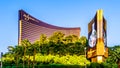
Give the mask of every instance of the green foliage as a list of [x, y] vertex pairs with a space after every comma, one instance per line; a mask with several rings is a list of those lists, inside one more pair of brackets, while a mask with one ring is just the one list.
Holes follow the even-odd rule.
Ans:
[[109, 50], [108, 54], [109, 52], [109, 56], [106, 61], [106, 62], [111, 63], [118, 63], [120, 60], [120, 46], [119, 45], [118, 46], [110, 47]]
[[[35, 68], [85, 68], [85, 66], [74, 64], [42, 64], [38, 65], [35, 65]], [[86, 68], [118, 68], [118, 66], [119, 65], [115, 64], [101, 63], [102, 64], [96, 63], [91, 63], [87, 65], [86, 64]], [[16, 68], [16, 66], [14, 64], [8, 65], [6, 64], [2, 67], [5, 68]], [[21, 68], [23, 67], [21, 64], [17, 67]], [[28, 68], [27, 64], [26, 66], [25, 64], [25, 68]], [[32, 66], [29, 67], [32, 68]]]
[[86, 65], [84, 64], [86, 61], [86, 64], [90, 64], [90, 62], [86, 59], [84, 55], [76, 56], [78, 55], [68, 55], [64, 56], [54, 55], [49, 54], [49, 55], [36, 54], [36, 58], [35, 58], [37, 62], [40, 62], [40, 64], [73, 64], [84, 65], [82, 66]]
[[[30, 45], [36, 46], [35, 47], [37, 54], [38, 53], [40, 53], [44, 55], [45, 54], [46, 55], [50, 54], [55, 55], [57, 54], [62, 55], [70, 54], [71, 55], [75, 54], [78, 55], [83, 55], [84, 53], [84, 47], [87, 45], [83, 43], [88, 42], [84, 40], [86, 40], [86, 37], [82, 36], [84, 37], [78, 38], [78, 37], [74, 35], [64, 36], [66, 35], [60, 32], [55, 32], [53, 35], [48, 38], [47, 39], [46, 35], [43, 34], [39, 37], [41, 38], [34, 43]], [[84, 41], [82, 41], [83, 38]], [[33, 48], [34, 48], [34, 47], [30, 46]]]
[[[68, 65], [56, 64], [51, 64], [49, 65], [35, 65], [35, 67], [33, 68], [86, 68], [84, 66], [76, 65]], [[16, 68], [16, 66], [15, 65], [12, 65], [8, 66], [3, 66], [3, 68]], [[23, 66], [21, 65], [19, 65], [18, 68], [23, 68]], [[27, 64], [25, 67], [26, 68], [28, 68]], [[32, 68], [32, 66], [29, 67]]]
[[81, 36], [79, 40], [82, 45], [87, 46], [88, 42], [87, 38], [84, 36], [82, 36], [82, 38]]
[[87, 60], [84, 55], [85, 53], [84, 49], [87, 45], [88, 40], [87, 39], [85, 36], [81, 36], [80, 38], [74, 35], [64, 36], [66, 35], [60, 32], [55, 32], [53, 35], [48, 38], [47, 36], [43, 34], [41, 35], [39, 40], [37, 40], [33, 43], [29, 42], [30, 41], [26, 39], [22, 41], [21, 45], [17, 46], [9, 46], [8, 48], [9, 52], [3, 55], [3, 65], [13, 66], [12, 68], [16, 68], [15, 64], [19, 65], [19, 67], [31, 67], [42, 68], [40, 67], [46, 68], [44, 67], [51, 68], [51, 67], [58, 68], [84, 68], [86, 64], [87, 66], [87, 68], [118, 68], [118, 65], [116, 63], [120, 62], [120, 46], [110, 47], [109, 50], [109, 57], [107, 58], [105, 63], [97, 64], [99, 63], [89, 63], [91, 62]]
[[66, 36], [64, 40], [66, 44], [67, 43], [71, 43], [76, 42], [79, 38], [77, 36], [73, 35], [68, 35], [70, 36]]
[[87, 63], [88, 61], [87, 65], [88, 63], [89, 65], [89, 61], [84, 58], [84, 56], [80, 56], [85, 54], [84, 52], [84, 48], [85, 48], [87, 44], [86, 45], [87, 41], [87, 38], [83, 36], [81, 37], [80, 38], [74, 35], [64, 36], [66, 35], [61, 32], [55, 32], [54, 34], [49, 37], [47, 37], [47, 36], [43, 34], [39, 37], [41, 38], [37, 40], [33, 43], [32, 43], [28, 40], [27, 39], [23, 40], [22, 39], [21, 45], [13, 47], [11, 46], [8, 47], [9, 51], [10, 52], [7, 52], [11, 54], [13, 59], [7, 59], [8, 56], [4, 56], [4, 59], [7, 61], [16, 63], [18, 66], [18, 64], [22, 64], [23, 62], [23, 66], [26, 64], [28, 64], [28, 66], [33, 63], [33, 65], [36, 64], [75, 64], [84, 65], [85, 60]]
[[3, 56], [2, 61], [10, 63], [14, 62], [14, 55], [9, 53], [7, 53]]
[[49, 41], [54, 43], [55, 44], [61, 44], [64, 38], [65, 34], [64, 34], [61, 32], [54, 32], [52, 36], [50, 38], [49, 36]]
[[87, 68], [118, 68], [118, 65], [114, 63], [100, 63], [102, 64], [96, 63], [90, 63], [90, 65], [87, 65]]
[[[37, 53], [35, 58], [38, 65], [39, 64], [66, 64], [64, 65], [69, 64], [75, 64], [84, 66], [86, 64], [84, 63], [89, 64], [91, 63], [86, 59], [84, 55], [76, 56], [78, 55], [65, 55], [67, 56], [54, 55], [48, 54], [50, 55], [43, 55], [38, 53], [38, 55]], [[33, 56], [30, 56], [30, 60], [32, 63], [33, 59]], [[25, 60], [29, 59], [28, 58], [28, 57], [27, 55]], [[14, 60], [14, 59], [13, 58], [13, 60]], [[9, 61], [10, 63], [10, 60]]]

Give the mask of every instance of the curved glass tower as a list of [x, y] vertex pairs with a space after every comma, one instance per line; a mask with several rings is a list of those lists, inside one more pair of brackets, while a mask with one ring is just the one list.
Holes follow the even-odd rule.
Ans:
[[45, 34], [49, 37], [52, 33], [53, 35], [53, 32], [57, 31], [61, 31], [62, 32], [66, 35], [71, 35], [71, 34], [75, 35], [79, 37], [80, 35], [80, 27], [70, 28], [60, 27], [48, 24], [35, 18], [24, 11], [23, 10], [19, 10], [19, 22], [18, 37], [18, 44], [20, 44], [22, 40], [27, 39], [32, 43], [38, 39], [39, 39], [39, 38], [41, 34]]

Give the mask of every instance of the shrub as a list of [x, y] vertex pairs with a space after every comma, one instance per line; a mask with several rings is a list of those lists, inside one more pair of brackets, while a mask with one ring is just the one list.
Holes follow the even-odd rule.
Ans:
[[90, 65], [87, 65], [87, 68], [118, 68], [118, 65], [114, 63], [113, 64], [109, 63], [100, 63], [102, 64], [96, 63], [90, 63]]

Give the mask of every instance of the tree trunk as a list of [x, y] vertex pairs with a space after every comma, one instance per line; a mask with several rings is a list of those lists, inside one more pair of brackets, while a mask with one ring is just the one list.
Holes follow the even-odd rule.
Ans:
[[18, 55], [16, 55], [16, 68], [18, 68]]
[[33, 60], [33, 68], [34, 68], [35, 64], [35, 57], [36, 51], [34, 47], [34, 51]]
[[23, 68], [25, 68], [24, 64], [25, 66], [25, 58], [26, 48], [26, 46], [24, 50], [24, 54], [23, 59], [24, 57], [23, 62]]
[[30, 68], [30, 56], [29, 54], [28, 61], [28, 68]]
[[120, 60], [118, 60], [118, 68], [120, 68]]

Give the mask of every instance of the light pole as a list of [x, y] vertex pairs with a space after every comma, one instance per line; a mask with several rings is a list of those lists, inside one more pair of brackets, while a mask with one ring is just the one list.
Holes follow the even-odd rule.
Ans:
[[[85, 54], [85, 59], [86, 57], [86, 47], [84, 48]], [[85, 68], [87, 68], [86, 64], [86, 60], [84, 63], [85, 63]]]
[[2, 68], [2, 60], [3, 52], [1, 52], [1, 68]]

